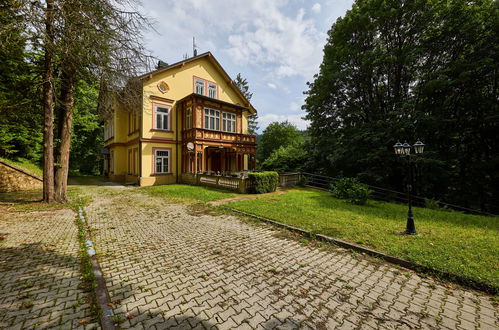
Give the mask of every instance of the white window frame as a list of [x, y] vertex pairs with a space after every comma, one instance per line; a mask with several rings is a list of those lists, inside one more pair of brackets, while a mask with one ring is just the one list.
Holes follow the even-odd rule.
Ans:
[[[157, 174], [165, 174], [170, 173], [170, 156], [171, 152], [170, 149], [155, 149], [154, 152], [154, 173]], [[165, 152], [168, 154], [164, 155], [158, 155], [158, 152]], [[158, 171], [158, 164], [160, 167], [160, 171]], [[159, 165], [158, 160], [160, 160], [160, 164]], [[166, 167], [166, 172], [165, 169], [165, 165]]]
[[[196, 94], [205, 95], [205, 81], [201, 79], [195, 79], [195, 92]], [[201, 89], [201, 92], [198, 91], [198, 87], [202, 88]]]
[[235, 133], [236, 133], [236, 114], [228, 112], [223, 112], [222, 115], [222, 131], [226, 132]]
[[214, 83], [208, 82], [208, 86], [207, 90], [208, 94], [207, 96], [211, 98], [217, 99], [217, 85]]
[[220, 131], [220, 110], [218, 110], [210, 108], [204, 108], [204, 129], [214, 130], [216, 131]]
[[[155, 105], [154, 110], [154, 118], [155, 122], [154, 125], [154, 129], [167, 131], [171, 130], [170, 125], [170, 116], [171, 108], [165, 105]], [[159, 117], [160, 115], [161, 119], [162, 127], [159, 127], [158, 115]], [[158, 108], [165, 109], [166, 113], [162, 111], [160, 112], [159, 113]], [[165, 122], [166, 124], [166, 129], [165, 126]]]
[[113, 137], [114, 137], [114, 120], [112, 119], [107, 121], [106, 121], [104, 129], [104, 140], [107, 140]]
[[186, 111], [186, 116], [185, 129], [191, 129], [192, 127], [192, 108], [188, 107]]

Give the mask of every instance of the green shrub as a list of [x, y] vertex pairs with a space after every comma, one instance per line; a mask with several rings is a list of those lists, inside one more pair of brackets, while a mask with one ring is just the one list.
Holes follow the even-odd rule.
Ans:
[[425, 198], [425, 207], [429, 209], [437, 210], [440, 209], [439, 201], [434, 199], [429, 198]]
[[430, 198], [424, 198], [425, 203], [425, 207], [429, 209], [436, 210], [446, 211], [450, 212], [453, 211], [446, 206], [447, 205], [441, 206], [440, 207], [440, 203], [438, 200]]
[[300, 179], [298, 183], [298, 186], [305, 186], [308, 182], [307, 183], [307, 179], [302, 173], [300, 176]]
[[359, 205], [364, 205], [371, 196], [373, 191], [369, 189], [367, 185], [361, 183], [355, 178], [342, 178], [335, 183], [331, 184], [331, 190], [333, 194], [336, 198], [348, 200], [351, 203]]
[[259, 172], [249, 173], [248, 176], [252, 185], [251, 192], [259, 194], [264, 193], [271, 192], [275, 191], [278, 185], [279, 180], [279, 176], [277, 172], [269, 171], [265, 172]]

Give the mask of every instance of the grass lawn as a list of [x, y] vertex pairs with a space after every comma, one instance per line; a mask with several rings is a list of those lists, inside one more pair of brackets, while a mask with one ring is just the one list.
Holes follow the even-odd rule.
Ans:
[[208, 187], [200, 186], [194, 186], [178, 184], [154, 186], [139, 188], [143, 191], [154, 196], [163, 197], [173, 202], [198, 202], [196, 201], [208, 202], [232, 197], [241, 195], [239, 194], [228, 191], [220, 190]]
[[469, 215], [459, 213], [417, 208], [413, 209], [418, 236], [408, 236], [399, 234], [404, 230], [407, 216], [407, 206], [398, 204], [370, 201], [364, 206], [353, 205], [345, 201], [333, 198], [329, 192], [304, 188], [290, 190], [285, 194], [261, 197], [257, 199], [231, 202], [227, 206], [308, 230], [353, 242], [430, 267], [467, 277], [499, 287], [499, 218]]
[[16, 161], [11, 160], [0, 157], [0, 161], [1, 160], [11, 165], [15, 166], [24, 170], [27, 172], [32, 174], [41, 178], [43, 175], [43, 170], [41, 166], [32, 163], [27, 160], [23, 159]]

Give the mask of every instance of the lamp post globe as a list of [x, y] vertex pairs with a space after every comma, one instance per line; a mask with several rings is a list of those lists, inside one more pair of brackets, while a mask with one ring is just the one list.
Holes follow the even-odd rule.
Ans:
[[403, 153], [406, 155], [410, 155], [411, 147], [411, 145], [406, 142], [403, 145]]
[[401, 144], [399, 140], [393, 147], [394, 149], [395, 154], [397, 155], [401, 155], [403, 152], [403, 147], [402, 142]]
[[[398, 141], [393, 147], [396, 155], [406, 159], [408, 163], [409, 177], [409, 182], [407, 185], [408, 209], [408, 213], [406, 227], [405, 231], [403, 233], [407, 235], [416, 235], [417, 233], [415, 227], [414, 219], [412, 211], [412, 195], [413, 179], [412, 158], [423, 153], [425, 145], [419, 140], [412, 146], [406, 142], [403, 144]], [[411, 147], [415, 148], [414, 149], [414, 153], [415, 154], [411, 155]]]
[[426, 146], [419, 140], [413, 145], [415, 153], [418, 154], [422, 154], [424, 150], [424, 146]]

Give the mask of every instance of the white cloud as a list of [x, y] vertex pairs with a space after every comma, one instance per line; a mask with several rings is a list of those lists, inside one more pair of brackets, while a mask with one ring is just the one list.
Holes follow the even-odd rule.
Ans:
[[307, 127], [309, 122], [303, 119], [304, 114], [288, 115], [268, 114], [262, 115], [264, 116], [259, 116], [258, 120], [260, 128], [262, 132], [269, 124], [276, 121], [281, 122], [287, 120], [294, 125], [300, 130], [305, 130]]
[[269, 88], [276, 89], [277, 87], [275, 84], [271, 83], [267, 83], [267, 85]]
[[287, 16], [279, 3], [257, 1], [252, 9], [253, 16], [246, 26], [249, 27], [244, 31], [231, 34], [228, 39], [229, 45], [225, 51], [238, 63], [244, 65], [257, 63], [270, 66], [271, 74], [281, 78], [299, 75], [309, 80], [318, 69], [322, 55], [322, 47], [325, 41], [326, 35], [316, 30], [314, 20], [304, 18], [305, 12], [303, 8], [299, 9], [294, 16]]
[[[157, 43], [155, 53], [165, 54], [164, 57], [174, 57], [171, 61], [178, 60], [182, 54], [192, 52], [192, 36], [195, 36], [200, 52], [217, 49], [230, 57], [239, 66], [267, 66], [269, 76], [286, 77], [299, 75], [309, 80], [317, 72], [322, 56], [322, 49], [327, 34], [316, 29], [314, 20], [305, 17], [305, 10], [301, 8], [292, 12], [288, 0], [256, 0], [244, 2], [237, 0], [213, 1], [183, 0], [182, 1], [168, 1], [158, 6], [158, 2], [148, 1], [144, 3], [147, 14], [156, 20], [155, 28], [161, 35], [161, 42]], [[155, 39], [160, 39], [155, 36], [149, 36]]]
[[311, 8], [314, 13], [319, 14], [321, 11], [321, 5], [320, 3], [316, 3], [311, 7], [313, 8]]

